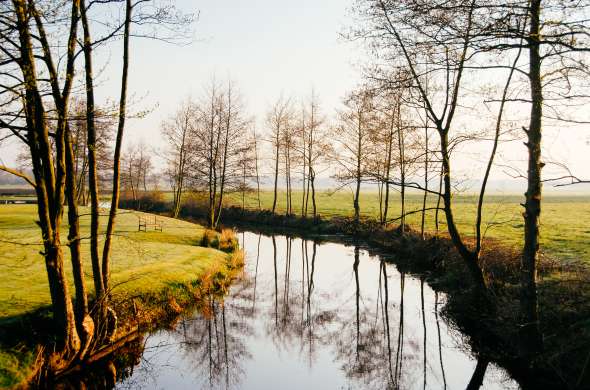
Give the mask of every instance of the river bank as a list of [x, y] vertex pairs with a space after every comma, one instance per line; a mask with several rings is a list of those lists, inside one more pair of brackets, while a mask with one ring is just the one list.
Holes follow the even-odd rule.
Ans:
[[[114, 243], [112, 278], [113, 282], [112, 303], [118, 317], [118, 335], [114, 344], [140, 333], [153, 326], [159, 326], [195, 302], [200, 295], [209, 288], [225, 288], [237, 274], [242, 258], [239, 250], [229, 254], [214, 247], [215, 243], [219, 247], [219, 240], [212, 240], [211, 233], [200, 226], [186, 222], [158, 216], [163, 227], [162, 231], [138, 231], [138, 219], [144, 213], [120, 211]], [[38, 253], [40, 240], [38, 228], [34, 223], [36, 206], [20, 205], [1, 205], [0, 210], [0, 251], [2, 255], [0, 279], [3, 287], [0, 292], [0, 387], [26, 387], [28, 383], [39, 382], [42, 377], [46, 381], [53, 374], [42, 370], [47, 354], [53, 342], [49, 294], [44, 276], [44, 264]], [[89, 215], [81, 215], [80, 221], [83, 234], [88, 231]], [[82, 248], [84, 258], [88, 259], [88, 245], [86, 241]], [[203, 236], [209, 236], [208, 243], [203, 243]], [[90, 264], [85, 263], [85, 269], [91, 269]], [[70, 267], [69, 257], [64, 266]], [[96, 352], [102, 354], [106, 351], [102, 349]]]
[[[309, 219], [296, 216], [274, 215], [267, 211], [257, 212], [230, 207], [223, 210], [222, 217], [226, 225], [272, 233], [287, 233], [296, 236], [345, 241], [356, 240], [377, 251], [384, 251], [393, 256], [393, 261], [400, 270], [423, 277], [433, 289], [447, 294], [448, 298], [444, 312], [457, 328], [469, 336], [469, 344], [477, 351], [502, 365], [526, 388], [562, 388], [581, 389], [590, 387], [590, 374], [587, 369], [590, 350], [590, 299], [589, 272], [587, 267], [561, 263], [555, 259], [543, 257], [540, 265], [538, 286], [541, 326], [544, 335], [545, 351], [531, 363], [518, 360], [519, 298], [519, 251], [513, 248], [491, 240], [486, 242], [482, 255], [482, 263], [494, 302], [495, 311], [492, 315], [481, 308], [480, 302], [474, 299], [473, 286], [462, 261], [445, 235], [436, 236], [428, 235], [423, 240], [418, 232], [410, 229], [401, 234], [400, 230], [393, 227], [385, 229], [376, 221], [368, 218], [362, 219], [359, 226], [355, 227], [351, 219], [342, 217]], [[181, 212], [183, 219], [198, 220], [203, 216], [203, 210], [193, 207], [185, 207]]]
[[246, 256], [243, 276], [232, 284], [229, 294], [220, 299], [213, 298], [204, 310], [187, 314], [172, 328], [160, 330], [146, 335], [144, 352], [130, 375], [118, 381], [117, 388], [224, 389], [256, 390], [263, 389], [350, 389], [383, 390], [465, 389], [475, 372], [485, 372], [482, 388], [489, 390], [518, 390], [518, 385], [506, 371], [493, 362], [486, 363], [466, 342], [466, 338], [440, 314], [448, 296], [432, 290], [424, 279], [399, 271], [384, 250], [378, 256], [361, 243], [299, 238], [285, 234], [268, 235], [245, 229], [239, 231], [238, 238]]
[[211, 269], [190, 282], [173, 283], [167, 288], [155, 294], [144, 294], [140, 292], [125, 299], [118, 298], [113, 304], [122, 328], [118, 329], [119, 337], [90, 356], [57, 375], [50, 373], [45, 377], [41, 376], [34, 378], [33, 383], [42, 388], [73, 388], [94, 387], [103, 383], [105, 388], [113, 388], [118, 380], [128, 375], [126, 371], [131, 370], [144, 351], [143, 341], [146, 334], [155, 332], [159, 329], [172, 329], [185, 313], [202, 310], [213, 296], [221, 300], [228, 292], [234, 280], [239, 279], [244, 265], [243, 251], [237, 250], [226, 256], [226, 261]]

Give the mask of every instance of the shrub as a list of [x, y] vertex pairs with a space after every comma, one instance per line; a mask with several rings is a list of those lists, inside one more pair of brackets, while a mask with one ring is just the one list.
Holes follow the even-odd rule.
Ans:
[[228, 263], [228, 268], [231, 269], [239, 269], [243, 267], [245, 262], [245, 258], [244, 251], [242, 250], [235, 250], [230, 256]]
[[189, 192], [184, 198], [181, 206], [180, 215], [187, 217], [191, 217], [204, 216], [207, 214], [207, 201], [204, 194], [195, 192]]
[[159, 212], [164, 211], [167, 205], [164, 199], [164, 194], [160, 191], [146, 191], [148, 192], [143, 192], [138, 195], [138, 202], [140, 210], [151, 211], [157, 211]]
[[239, 247], [239, 243], [234, 230], [232, 229], [222, 229], [219, 239], [218, 249], [227, 253], [236, 251]]
[[208, 229], [206, 229], [203, 234], [201, 238], [200, 246], [205, 247], [219, 248], [219, 242], [218, 233], [212, 230]]
[[128, 190], [121, 192], [119, 203], [119, 207], [124, 208], [150, 212], [164, 212], [169, 208], [169, 204], [164, 198], [164, 194], [159, 190], [140, 192], [136, 194], [136, 199], [133, 198], [133, 194]]

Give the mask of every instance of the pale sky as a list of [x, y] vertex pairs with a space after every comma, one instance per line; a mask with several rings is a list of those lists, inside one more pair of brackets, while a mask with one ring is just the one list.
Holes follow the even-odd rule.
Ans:
[[[176, 5], [185, 12], [199, 12], [199, 18], [193, 26], [194, 38], [190, 45], [180, 46], [147, 39], [132, 39], [129, 90], [133, 110], [154, 109], [145, 119], [129, 121], [126, 142], [136, 142], [140, 140], [159, 146], [159, 129], [161, 121], [173, 113], [178, 105], [188, 96], [199, 97], [203, 87], [213, 76], [221, 80], [231, 79], [242, 93], [248, 112], [261, 120], [271, 103], [281, 95], [304, 98], [310, 95], [312, 87], [316, 89], [326, 113], [330, 114], [346, 92], [359, 83], [360, 76], [354, 64], [358, 63], [359, 51], [338, 36], [348, 24], [347, 9], [350, 5], [349, 0], [304, 0], [295, 2], [270, 0], [209, 0], [201, 1], [177, 0]], [[121, 67], [120, 42], [98, 50], [95, 69], [102, 70], [97, 88], [98, 102], [117, 101]], [[14, 159], [14, 144], [2, 147], [2, 159], [8, 163]]]
[[[359, 65], [363, 60], [363, 51], [358, 45], [346, 41], [339, 36], [351, 23], [349, 10], [352, 0], [305, 0], [295, 1], [259, 0], [244, 1], [234, 0], [176, 0], [178, 7], [186, 12], [199, 12], [199, 18], [193, 26], [194, 36], [193, 42], [184, 46], [173, 45], [158, 41], [142, 39], [132, 39], [129, 90], [133, 110], [154, 109], [145, 119], [129, 119], [126, 136], [126, 144], [142, 141], [157, 148], [162, 146], [159, 134], [160, 123], [174, 112], [178, 105], [188, 96], [199, 97], [203, 87], [213, 76], [221, 80], [231, 79], [240, 90], [249, 113], [257, 118], [259, 132], [263, 132], [264, 118], [270, 104], [282, 94], [297, 99], [307, 99], [313, 87], [320, 98], [323, 112], [330, 118], [346, 93], [361, 81]], [[590, 128], [586, 125], [575, 128], [566, 127], [545, 130], [546, 157], [567, 163], [580, 176], [590, 177]], [[99, 102], [117, 101], [121, 64], [119, 42], [99, 50], [95, 68], [102, 69], [97, 93]], [[482, 154], [487, 155], [488, 145], [484, 144], [466, 152], [455, 163], [455, 168], [472, 177], [480, 177]], [[526, 151], [520, 142], [501, 146], [499, 160], [503, 164], [518, 164], [526, 158]], [[15, 143], [0, 148], [2, 160], [9, 164], [14, 161]], [[498, 167], [491, 176], [495, 180], [509, 179]], [[579, 186], [580, 190], [587, 191], [590, 186]]]
[[[195, 25], [195, 40], [191, 45], [182, 47], [146, 40], [134, 41], [130, 89], [139, 97], [146, 96], [141, 102], [147, 106], [158, 104], [157, 110], [146, 119], [132, 124], [133, 136], [155, 139], [161, 120], [172, 113], [181, 101], [189, 95], [199, 96], [205, 83], [213, 76], [222, 80], [231, 78], [241, 91], [249, 113], [256, 116], [260, 125], [270, 104], [282, 94], [298, 99], [309, 96], [313, 87], [319, 95], [326, 113], [330, 113], [339, 103], [345, 92], [359, 83], [360, 73], [354, 64], [358, 63], [359, 53], [355, 46], [341, 39], [338, 34], [347, 26], [347, 0], [306, 0], [294, 2], [270, 0], [239, 1], [223, 0], [191, 1], [183, 0], [176, 3], [187, 12], [198, 8], [200, 15]], [[118, 79], [114, 79], [116, 92]]]

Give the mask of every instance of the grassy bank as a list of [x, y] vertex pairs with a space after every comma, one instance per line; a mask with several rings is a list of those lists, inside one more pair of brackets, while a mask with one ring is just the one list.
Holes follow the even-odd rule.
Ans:
[[[590, 265], [590, 224], [590, 195], [548, 195], [543, 198], [541, 218], [541, 251], [563, 262], [582, 262]], [[488, 241], [497, 241], [509, 246], [518, 248], [522, 247], [523, 233], [522, 203], [525, 197], [518, 195], [490, 195], [486, 197], [483, 216], [483, 227]], [[352, 216], [352, 193], [344, 190], [334, 193], [323, 190], [317, 193], [318, 214], [324, 218]], [[454, 198], [456, 224], [465, 236], [474, 235], [477, 200], [476, 196], [459, 194]], [[362, 191], [360, 199], [361, 216], [378, 219], [379, 211], [378, 193], [371, 191]], [[392, 191], [389, 206], [389, 218], [396, 219], [400, 213], [400, 196], [396, 191]], [[406, 200], [406, 211], [420, 210], [422, 206], [422, 195], [409, 193]], [[272, 208], [273, 192], [266, 190], [261, 192], [261, 208], [268, 210]], [[244, 199], [246, 209], [254, 210], [258, 208], [258, 201], [255, 193], [247, 193]], [[242, 207], [242, 197], [239, 192], [226, 196], [226, 205]], [[301, 211], [302, 191], [293, 191], [293, 211], [299, 215]], [[429, 210], [426, 219], [426, 229], [431, 232], [435, 232], [435, 210]], [[278, 193], [277, 213], [285, 213], [286, 193], [282, 191]], [[407, 216], [408, 223], [414, 227], [420, 227], [421, 212]], [[439, 216], [439, 231], [447, 231], [442, 211]], [[430, 194], [427, 200], [427, 207], [436, 207], [436, 198]], [[164, 201], [172, 201], [172, 193], [166, 192], [161, 194]], [[186, 195], [185, 202], [191, 203], [195, 195]], [[311, 214], [311, 198], [307, 206]]]
[[[582, 261], [590, 264], [590, 224], [590, 196], [545, 196], [542, 203], [541, 226], [541, 250], [563, 261]], [[483, 218], [483, 227], [486, 231], [486, 238], [501, 242], [505, 245], [522, 247], [523, 229], [522, 207], [520, 203], [524, 202], [524, 197], [515, 195], [491, 195], [486, 197]], [[347, 217], [353, 215], [352, 193], [344, 191], [334, 193], [323, 191], [317, 193], [317, 211], [323, 217]], [[477, 201], [477, 197], [473, 195], [459, 195], [454, 198], [455, 206], [455, 218], [460, 231], [466, 235], [474, 235]], [[379, 218], [379, 200], [377, 192], [361, 192], [360, 203], [361, 215], [370, 218]], [[389, 218], [398, 218], [401, 210], [400, 197], [397, 192], [393, 192], [389, 204]], [[422, 209], [422, 194], [408, 194], [406, 201], [406, 212]], [[272, 208], [273, 195], [272, 191], [262, 191], [261, 196], [262, 209]], [[301, 214], [302, 192], [296, 190], [293, 194], [293, 209], [296, 214]], [[258, 201], [255, 193], [245, 194], [245, 208], [254, 209], [258, 208]], [[431, 232], [435, 231], [435, 210], [427, 211], [426, 229]], [[280, 192], [278, 196], [277, 213], [284, 213], [286, 208], [286, 193]], [[421, 212], [407, 216], [407, 222], [414, 227], [419, 227], [421, 222]], [[233, 194], [228, 197], [228, 205], [242, 206], [242, 194]], [[441, 210], [439, 217], [439, 229], [444, 232], [446, 228], [444, 214]], [[434, 196], [428, 196], [427, 207], [436, 207], [436, 201]], [[308, 211], [311, 212], [311, 198], [308, 204]]]
[[[237, 260], [230, 255], [216, 249], [200, 246], [205, 230], [200, 226], [186, 222], [158, 216], [162, 223], [163, 231], [138, 232], [138, 217], [141, 213], [122, 210], [118, 218], [113, 247], [112, 266], [113, 296], [121, 318], [121, 330], [129, 326], [126, 316], [131, 310], [135, 311], [134, 318], [147, 323], [162, 316], [157, 310], [181, 309], [191, 299], [203, 279], [217, 280], [227, 273], [227, 265]], [[0, 283], [2, 287], [0, 291], [0, 387], [6, 387], [19, 382], [30, 374], [30, 366], [35, 359], [34, 340], [45, 331], [31, 326], [32, 322], [48, 322], [50, 300], [43, 259], [38, 252], [42, 249], [39, 230], [35, 223], [36, 205], [0, 205]], [[82, 245], [88, 289], [92, 295], [91, 270], [88, 239], [84, 239]], [[82, 237], [88, 237], [90, 218], [86, 209], [81, 209], [81, 223]], [[28, 339], [21, 340], [12, 333], [18, 328], [40, 334], [30, 334]], [[66, 265], [68, 276], [70, 270], [69, 255], [66, 250]], [[137, 305], [145, 307], [141, 316], [137, 317]], [[106, 223], [106, 215], [101, 221], [103, 228]]]

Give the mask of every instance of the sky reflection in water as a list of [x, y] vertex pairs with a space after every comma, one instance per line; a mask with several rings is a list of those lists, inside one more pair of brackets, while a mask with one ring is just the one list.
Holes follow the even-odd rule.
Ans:
[[[224, 302], [210, 301], [205, 314], [197, 312], [179, 321], [173, 330], [161, 330], [146, 337], [144, 354], [130, 377], [117, 384], [117, 388], [190, 389], [196, 388], [233, 389], [386, 389], [465, 389], [476, 369], [477, 360], [463, 344], [461, 334], [449, 329], [439, 313], [445, 297], [436, 293], [419, 279], [401, 274], [391, 265], [357, 247], [331, 243], [321, 244], [283, 236], [270, 237], [246, 232], [239, 235], [247, 254], [244, 279], [234, 284]], [[483, 389], [513, 389], [519, 386], [500, 369], [490, 363], [485, 371]], [[482, 373], [486, 367], [485, 362], [480, 361], [479, 368]]]

